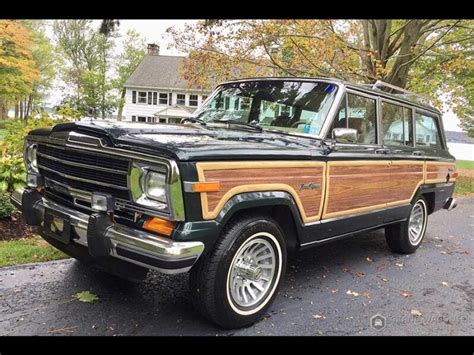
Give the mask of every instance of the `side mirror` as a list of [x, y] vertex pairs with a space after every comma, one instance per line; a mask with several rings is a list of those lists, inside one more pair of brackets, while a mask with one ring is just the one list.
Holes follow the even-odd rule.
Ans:
[[358, 141], [358, 133], [356, 129], [348, 128], [334, 128], [332, 131], [332, 139], [334, 143], [349, 143], [356, 144]]

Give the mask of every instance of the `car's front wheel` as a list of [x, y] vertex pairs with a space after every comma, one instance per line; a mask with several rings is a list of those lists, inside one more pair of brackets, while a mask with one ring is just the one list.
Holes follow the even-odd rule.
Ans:
[[422, 197], [418, 197], [414, 202], [408, 219], [404, 222], [388, 226], [385, 229], [386, 240], [391, 250], [397, 253], [406, 254], [414, 253], [420, 245], [425, 235], [428, 218], [428, 212], [426, 200]]
[[263, 316], [275, 297], [279, 286], [284, 276], [286, 265], [286, 248], [283, 234], [277, 223], [268, 217], [256, 217], [244, 216], [230, 222], [213, 250], [208, 254], [193, 267], [190, 277], [191, 296], [196, 307], [204, 316], [223, 327], [228, 328], [237, 328], [250, 325], [257, 321]]

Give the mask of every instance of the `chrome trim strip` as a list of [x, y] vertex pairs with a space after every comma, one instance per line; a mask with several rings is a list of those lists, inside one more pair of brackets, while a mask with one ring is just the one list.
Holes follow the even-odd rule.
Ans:
[[79, 181], [90, 183], [107, 187], [110, 187], [122, 190], [124, 190], [128, 191], [128, 187], [125, 187], [117, 185], [102, 182], [94, 180], [91, 180], [74, 176], [62, 173], [46, 167], [42, 165], [38, 164], [38, 167], [45, 170], [52, 172], [61, 176], [67, 178]]
[[44, 153], [37, 152], [37, 154], [47, 159], [48, 159], [69, 165], [83, 168], [100, 170], [103, 171], [108, 172], [125, 175], [127, 174], [127, 171], [124, 171], [113, 169], [103, 167], [94, 165], [90, 165], [86, 164], [78, 163], [67, 160], [63, 160], [49, 155]]

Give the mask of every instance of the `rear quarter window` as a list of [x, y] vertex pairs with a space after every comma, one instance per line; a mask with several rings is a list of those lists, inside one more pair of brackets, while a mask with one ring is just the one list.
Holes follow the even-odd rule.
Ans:
[[416, 112], [415, 116], [416, 144], [418, 146], [422, 146], [442, 149], [441, 133], [439, 128], [439, 124], [435, 116], [429, 115], [424, 113]]

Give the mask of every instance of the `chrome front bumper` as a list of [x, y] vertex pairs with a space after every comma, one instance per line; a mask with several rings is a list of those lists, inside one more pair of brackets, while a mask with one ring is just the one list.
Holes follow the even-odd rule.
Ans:
[[[105, 230], [103, 236], [109, 240], [111, 245], [110, 255], [123, 260], [168, 274], [175, 274], [189, 271], [204, 250], [204, 244], [201, 242], [177, 242], [149, 233], [118, 224], [113, 224]], [[27, 208], [39, 212], [42, 225], [44, 221], [45, 208], [47, 208], [68, 216], [70, 224], [78, 238], [74, 239], [71, 243], [76, 243], [87, 247], [87, 233], [89, 222], [89, 215], [61, 205], [46, 199], [44, 197], [32, 205]], [[24, 212], [27, 206], [22, 206], [23, 193], [26, 189], [19, 189], [14, 192], [11, 197], [11, 202]]]

